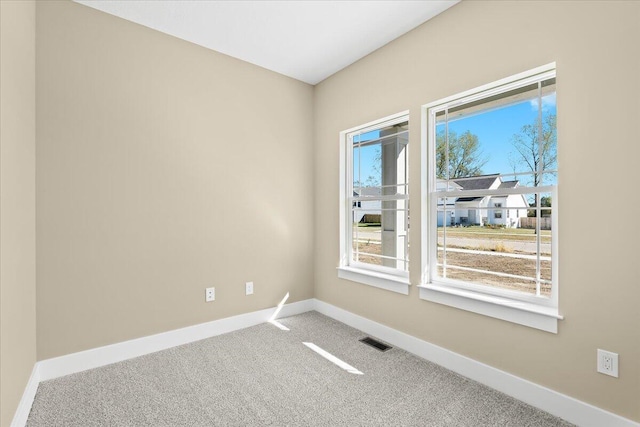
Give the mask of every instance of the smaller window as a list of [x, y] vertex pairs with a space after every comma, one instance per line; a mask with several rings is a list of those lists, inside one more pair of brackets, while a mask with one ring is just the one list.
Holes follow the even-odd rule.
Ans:
[[[401, 281], [401, 293], [408, 293], [409, 245], [409, 212], [408, 147], [409, 139], [408, 114], [404, 113], [341, 132], [342, 162], [341, 202], [344, 209], [341, 224], [341, 260], [339, 270], [340, 277], [394, 290]], [[378, 286], [382, 281], [388, 285]]]

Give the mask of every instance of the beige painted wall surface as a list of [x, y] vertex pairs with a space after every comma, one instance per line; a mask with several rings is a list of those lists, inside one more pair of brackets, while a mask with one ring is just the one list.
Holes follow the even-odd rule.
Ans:
[[[312, 121], [313, 87], [81, 5], [67, 1], [37, 3], [37, 246], [38, 360], [43, 359], [274, 306], [289, 292], [291, 302], [313, 296]], [[216, 286], [216, 302], [204, 303], [206, 286]], [[255, 281], [255, 295], [244, 296], [244, 281]]]
[[[637, 242], [640, 237], [634, 214], [640, 210], [634, 187], [639, 182], [637, 160], [640, 156], [637, 127], [640, 120], [640, 61], [637, 48], [640, 37], [640, 2], [463, 2], [323, 82], [316, 89], [315, 190], [316, 194], [316, 243], [315, 294], [322, 300], [534, 382], [640, 422], [640, 296]], [[407, 109], [411, 110], [411, 218], [420, 218], [420, 105], [554, 61], [557, 61], [557, 91], [559, 150], [559, 209], [560, 309], [566, 319], [560, 322], [557, 335], [420, 300], [415, 287], [405, 296], [336, 278], [339, 255], [338, 216], [339, 131]], [[596, 373], [596, 348], [604, 348], [620, 354], [620, 378], [616, 379]], [[411, 284], [418, 285], [420, 277], [420, 223], [411, 221]]]
[[35, 224], [35, 9], [35, 3], [31, 1], [0, 1], [0, 8], [0, 338], [0, 426], [9, 426], [32, 371], [36, 358], [36, 335]]

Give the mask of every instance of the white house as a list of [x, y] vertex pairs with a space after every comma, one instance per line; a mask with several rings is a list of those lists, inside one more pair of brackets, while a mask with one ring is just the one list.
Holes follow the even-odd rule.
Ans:
[[382, 211], [381, 208], [381, 201], [379, 198], [381, 195], [381, 187], [363, 187], [361, 188], [354, 189], [353, 194], [354, 198], [359, 196], [366, 197], [368, 196], [374, 198], [371, 200], [360, 200], [353, 202], [353, 223], [356, 224], [362, 221], [365, 215], [368, 214], [381, 215]]
[[[510, 228], [519, 226], [519, 218], [526, 217], [529, 204], [524, 196], [520, 194], [469, 197], [446, 198], [446, 210], [440, 210], [444, 207], [442, 202], [438, 201], [438, 226], [442, 226], [446, 221], [446, 225], [484, 225], [488, 224], [501, 225]], [[503, 181], [499, 174], [494, 174], [468, 178], [451, 180], [450, 186], [454, 186], [449, 190], [489, 190], [517, 188], [519, 184], [518, 180], [508, 181]], [[444, 183], [439, 183], [438, 186], [444, 186]], [[502, 209], [489, 209], [491, 208], [504, 208]]]

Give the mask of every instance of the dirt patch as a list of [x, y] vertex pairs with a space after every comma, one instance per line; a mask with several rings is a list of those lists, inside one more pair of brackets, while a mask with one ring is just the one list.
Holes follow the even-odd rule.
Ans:
[[[533, 278], [536, 278], [536, 263], [535, 259], [483, 254], [454, 252], [447, 252], [446, 262], [448, 267], [463, 267]], [[446, 277], [452, 279], [482, 284], [494, 287], [519, 291], [536, 295], [536, 282], [509, 277], [497, 276], [493, 274], [469, 271], [452, 268], [447, 268]], [[375, 265], [382, 265], [382, 259], [371, 255], [382, 255], [381, 243], [361, 242], [358, 245], [359, 254], [358, 261]], [[552, 261], [540, 261], [541, 279], [550, 281], [552, 272]], [[551, 291], [551, 284], [541, 284], [540, 295], [549, 296]], [[443, 252], [438, 250], [438, 263], [443, 264]], [[443, 268], [438, 266], [438, 275], [443, 276]]]
[[[364, 242], [360, 242], [358, 245], [358, 261], [365, 263], [376, 265], [382, 265], [382, 258], [377, 257], [368, 255], [369, 254], [378, 255], [382, 255], [382, 245], [379, 243]], [[354, 244], [354, 250], [355, 248], [355, 242]]]
[[[465, 267], [474, 269], [534, 278], [536, 277], [536, 264], [535, 260], [522, 258], [480, 254], [453, 252], [447, 252], [446, 259], [447, 267]], [[510, 289], [533, 294], [536, 294], [536, 282], [510, 277], [497, 276], [493, 274], [462, 270], [453, 268], [447, 268], [446, 277], [452, 279], [477, 283], [505, 289]], [[541, 279], [551, 281], [551, 261], [540, 261]], [[542, 295], [549, 297], [552, 285], [543, 283], [540, 290]], [[443, 253], [439, 250], [438, 263], [443, 264]], [[443, 276], [443, 267], [438, 267], [438, 275]]]

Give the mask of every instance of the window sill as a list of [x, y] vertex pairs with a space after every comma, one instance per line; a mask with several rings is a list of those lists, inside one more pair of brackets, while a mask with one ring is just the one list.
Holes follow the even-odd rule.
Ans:
[[410, 283], [409, 278], [396, 276], [368, 270], [349, 267], [338, 267], [338, 277], [355, 282], [364, 284], [402, 294], [408, 295]]
[[471, 291], [433, 284], [419, 285], [421, 299], [492, 317], [553, 333], [557, 333], [557, 321], [564, 319], [558, 312], [557, 308], [545, 307], [534, 304], [502, 297], [483, 294]]

